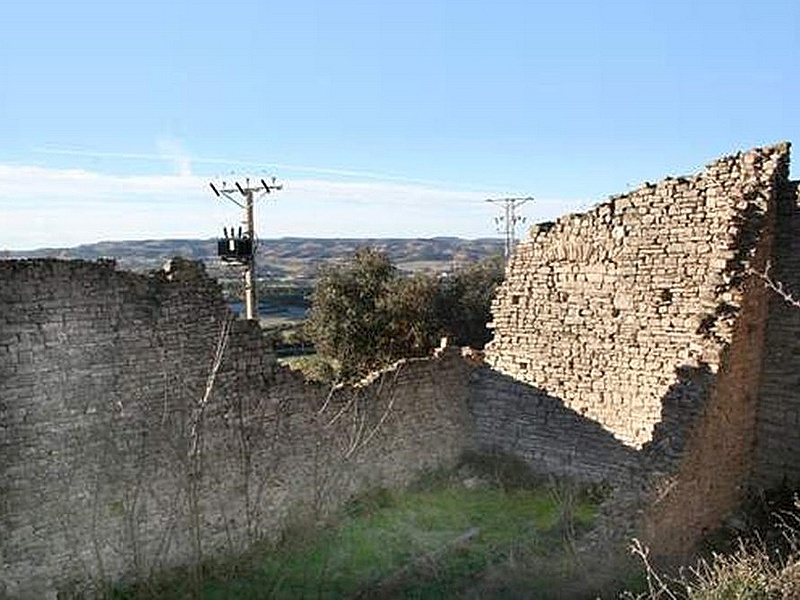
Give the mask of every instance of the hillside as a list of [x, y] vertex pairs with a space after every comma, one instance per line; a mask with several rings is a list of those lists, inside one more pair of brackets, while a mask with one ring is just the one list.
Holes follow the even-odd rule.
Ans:
[[[259, 240], [257, 252], [258, 277], [280, 283], [307, 283], [314, 279], [320, 266], [326, 262], [348, 259], [359, 246], [374, 246], [387, 252], [396, 266], [408, 270], [443, 271], [502, 252], [503, 243], [502, 239], [488, 238], [473, 240], [448, 237], [425, 239], [384, 238], [368, 239], [356, 239], [288, 238]], [[221, 279], [235, 278], [235, 269], [219, 260], [216, 255], [216, 239], [168, 239], [133, 241], [107, 241], [67, 248], [46, 248], [27, 251], [6, 253], [9, 258], [28, 258], [51, 257], [92, 260], [102, 257], [115, 258], [121, 268], [137, 271], [145, 271], [158, 268], [171, 257], [178, 256], [203, 261], [211, 274]]]

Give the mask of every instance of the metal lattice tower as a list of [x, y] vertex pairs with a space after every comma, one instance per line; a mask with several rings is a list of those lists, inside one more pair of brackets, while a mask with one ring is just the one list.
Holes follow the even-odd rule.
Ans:
[[506, 262], [509, 260], [516, 242], [516, 234], [515, 232], [517, 223], [525, 223], [526, 217], [517, 214], [517, 210], [523, 205], [534, 200], [534, 197], [517, 197], [512, 198], [486, 199], [487, 202], [498, 204], [502, 204], [504, 212], [501, 216], [495, 217], [495, 222], [498, 228], [498, 233], [504, 233], [505, 237], [505, 243], [504, 254]]

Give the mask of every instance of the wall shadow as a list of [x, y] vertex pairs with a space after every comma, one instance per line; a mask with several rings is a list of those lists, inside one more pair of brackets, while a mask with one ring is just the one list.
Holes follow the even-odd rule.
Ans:
[[[600, 423], [566, 406], [561, 398], [484, 366], [476, 368], [471, 375], [469, 406], [475, 421], [475, 441], [477, 450], [490, 453], [508, 453], [523, 460], [535, 473], [547, 476], [565, 477], [579, 482], [609, 484], [614, 491], [601, 506], [592, 532], [582, 541], [581, 551], [585, 556], [610, 552], [624, 553], [632, 538], [645, 538], [656, 554], [673, 533], [671, 526], [653, 528], [652, 523], [666, 516], [669, 523], [671, 511], [661, 502], [665, 494], [672, 494], [671, 502], [680, 504], [686, 499], [683, 493], [698, 494], [692, 486], [674, 485], [682, 470], [697, 459], [689, 454], [723, 452], [719, 447], [689, 442], [696, 430], [702, 436], [702, 424], [714, 415], [704, 416], [717, 384], [717, 377], [706, 364], [697, 366], [683, 365], [675, 369], [676, 379], [660, 400], [661, 419], [654, 427], [651, 440], [638, 449], [624, 444]], [[724, 505], [705, 507], [714, 513], [716, 522], [726, 517]], [[686, 538], [684, 549], [690, 552], [697, 540]], [[693, 515], [680, 513], [679, 520], [693, 521]]]
[[[800, 485], [800, 462], [796, 459], [800, 452], [800, 353], [800, 308], [792, 305], [778, 294], [769, 291], [769, 312], [766, 328], [762, 377], [759, 393], [756, 438], [756, 464], [753, 483], [763, 487], [773, 487], [784, 484]], [[800, 298], [800, 202], [799, 181], [789, 182], [782, 191], [777, 207], [773, 260], [769, 276], [795, 298]]]
[[475, 421], [475, 442], [478, 450], [493, 453], [507, 453], [520, 458], [538, 473], [569, 477], [588, 482], [607, 482], [623, 487], [642, 487], [643, 478], [650, 472], [664, 473], [677, 468], [693, 426], [702, 412], [705, 401], [715, 382], [715, 376], [705, 364], [698, 367], [686, 365], [676, 368], [676, 380], [661, 399], [661, 419], [654, 429], [652, 438], [641, 450], [625, 444], [600, 423], [566, 406], [562, 399], [482, 364], [471, 373], [469, 407]]
[[546, 391], [484, 366], [480, 366], [471, 373], [469, 406], [475, 420], [475, 443], [479, 451], [505, 453], [519, 457], [536, 472], [548, 475], [564, 476], [592, 482], [610, 481], [623, 482], [632, 478], [640, 467], [637, 450], [625, 445], [599, 423], [567, 407], [561, 398], [550, 395]]
[[687, 441], [703, 412], [717, 379], [707, 364], [702, 363], [698, 366], [683, 365], [675, 368], [676, 380], [668, 389], [661, 400], [661, 419], [654, 427], [651, 440], [642, 446], [641, 455], [644, 468], [663, 472], [665, 467], [678, 467], [677, 463], [684, 454]]

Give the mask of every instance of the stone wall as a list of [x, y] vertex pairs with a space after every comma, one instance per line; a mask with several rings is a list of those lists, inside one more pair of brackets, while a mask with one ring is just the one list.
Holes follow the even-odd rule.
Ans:
[[776, 194], [774, 178], [788, 159], [788, 145], [780, 145], [719, 160], [694, 177], [668, 179], [615, 198], [585, 214], [567, 216], [554, 223], [533, 228], [531, 238], [519, 244], [493, 306], [494, 339], [487, 348], [487, 360], [495, 369], [538, 387], [563, 400], [568, 407], [602, 424], [625, 443], [637, 448], [652, 439], [654, 425], [662, 420], [662, 399], [676, 380], [676, 368], [704, 365], [716, 373], [733, 331], [742, 272], [761, 231], [767, 203]]
[[293, 520], [322, 519], [354, 493], [375, 485], [404, 485], [423, 469], [449, 465], [470, 445], [472, 426], [466, 403], [467, 368], [458, 351], [445, 350], [438, 358], [401, 362], [359, 386], [331, 389], [310, 385], [291, 372], [276, 367], [271, 348], [254, 323], [232, 320], [216, 284], [194, 264], [175, 260], [170, 271], [150, 277], [116, 271], [113, 264], [49, 261], [0, 262], [0, 550], [0, 597], [42, 598], [124, 578], [141, 578], [165, 566], [196, 563], [203, 558], [240, 551], [259, 539], [276, 539]]
[[[572, 215], [532, 230], [531, 239], [519, 244], [493, 306], [495, 337], [487, 349], [487, 360], [495, 369], [562, 403], [569, 410], [603, 426], [623, 444], [639, 450], [638, 534], [664, 555], [684, 553], [736, 507], [754, 473], [754, 460], [771, 470], [770, 478], [798, 471], [791, 453], [796, 447], [797, 395], [787, 365], [771, 365], [776, 353], [792, 353], [797, 345], [796, 331], [785, 324], [799, 322], [789, 309], [772, 315], [770, 335], [786, 338], [781, 346], [765, 340], [767, 316], [777, 301], [753, 272], [763, 272], [774, 251], [776, 216], [792, 192], [788, 177], [788, 143], [717, 160], [694, 177], [670, 178], [614, 198], [583, 215]], [[619, 450], [607, 444], [605, 458], [597, 458], [597, 446], [577, 443], [574, 464], [619, 461]], [[783, 222], [777, 252], [790, 272], [794, 267], [785, 259], [788, 229]], [[503, 434], [480, 441], [486, 447], [502, 443]], [[765, 346], [770, 348], [764, 369], [766, 388], [761, 388]], [[525, 421], [524, 411], [515, 408], [517, 422]], [[571, 427], [565, 435], [584, 437]], [[598, 470], [592, 466], [583, 476], [593, 476]]]
[[595, 483], [610, 482], [622, 486], [629, 485], [641, 471], [640, 459], [636, 450], [623, 444], [598, 423], [566, 407], [561, 399], [549, 395], [545, 391], [481, 365], [472, 372], [470, 389], [471, 395], [470, 407], [475, 420], [475, 445], [484, 452], [515, 455], [541, 474], [562, 476]]
[[[659, 555], [680, 557], [721, 524], [722, 520], [739, 506], [753, 472], [758, 403], [765, 346], [765, 333], [770, 296], [770, 292], [756, 276], [744, 274], [747, 269], [763, 272], [773, 250], [776, 204], [782, 193], [782, 182], [788, 182], [788, 162], [778, 164], [774, 187], [765, 189], [757, 205], [762, 218], [756, 236], [746, 229], [740, 229], [737, 243], [744, 239], [746, 252], [738, 253], [725, 269], [730, 278], [726, 292], [726, 311], [734, 310], [735, 319], [732, 330], [721, 341], [719, 369], [708, 385], [701, 411], [684, 433], [685, 445], [682, 455], [669, 469], [655, 469], [654, 484], [640, 532], [641, 541], [658, 548]], [[664, 464], [663, 457], [654, 451], [649, 458], [656, 467]]]

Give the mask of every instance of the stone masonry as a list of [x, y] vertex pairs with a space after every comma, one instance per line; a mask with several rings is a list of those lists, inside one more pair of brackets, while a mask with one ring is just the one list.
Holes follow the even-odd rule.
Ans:
[[530, 240], [520, 243], [509, 266], [506, 280], [494, 301], [494, 338], [486, 353], [493, 368], [540, 387], [563, 400], [569, 407], [603, 424], [622, 441], [637, 448], [652, 438], [653, 426], [661, 420], [661, 399], [676, 379], [675, 369], [683, 365], [706, 366], [715, 373], [721, 365], [721, 349], [731, 342], [734, 318], [741, 304], [741, 281], [777, 193], [779, 175], [786, 179], [788, 146], [784, 145], [717, 161], [693, 178], [670, 178], [615, 198], [585, 214], [568, 216], [552, 224], [533, 227]]
[[97, 591], [120, 579], [140, 579], [169, 566], [198, 564], [203, 558], [239, 553], [258, 540], [276, 540], [292, 522], [319, 521], [356, 492], [375, 486], [407, 484], [420, 470], [450, 465], [470, 446], [472, 425], [465, 402], [468, 368], [457, 350], [447, 349], [436, 358], [401, 362], [357, 386], [331, 389], [306, 383], [300, 376], [276, 366], [271, 346], [253, 322], [233, 320], [216, 283], [195, 264], [177, 260], [164, 272], [150, 277], [117, 271], [111, 263], [40, 261], [0, 261], [0, 598], [45, 598]]
[[[770, 295], [761, 387], [758, 400], [756, 464], [754, 474], [755, 481], [762, 486], [775, 486], [785, 481], [797, 485], [800, 481], [800, 307], [791, 304], [774, 293]], [[800, 299], [800, 197], [797, 182], [792, 182], [786, 191], [786, 199], [779, 205], [776, 218], [774, 250], [769, 274], [797, 299]]]
[[[754, 273], [764, 273], [769, 259], [796, 277], [786, 244], [799, 233], [785, 217], [796, 213], [796, 189], [788, 180], [789, 144], [780, 144], [717, 160], [693, 177], [669, 178], [614, 198], [585, 214], [569, 216], [532, 229], [531, 238], [518, 246], [493, 306], [495, 336], [487, 350], [487, 361], [496, 370], [532, 386], [602, 426], [626, 446], [638, 450], [647, 501], [639, 535], [666, 554], [680, 554], [736, 507], [749, 481], [776, 484], [782, 477], [797, 480], [797, 387], [785, 364], [771, 364], [770, 356], [797, 353], [797, 308], [784, 307]], [[484, 446], [503, 445], [491, 436], [478, 440]]]

